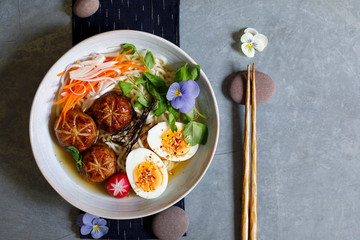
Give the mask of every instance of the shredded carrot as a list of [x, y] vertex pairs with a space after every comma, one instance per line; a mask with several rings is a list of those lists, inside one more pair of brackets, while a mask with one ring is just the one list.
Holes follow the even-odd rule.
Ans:
[[121, 63], [123, 64], [118, 64], [113, 67], [130, 67], [140, 69], [145, 71], [149, 70], [145, 67], [134, 64], [133, 64]]
[[80, 83], [78, 82], [80, 81], [74, 81], [73, 83], [63, 86], [62, 89], [68, 89]]
[[[64, 70], [64, 71], [56, 75], [59, 77], [66, 73], [66, 72], [70, 70], [74, 70], [78, 69], [78, 67], [74, 67], [67, 70]], [[79, 64], [79, 62], [78, 60], [76, 64]]]
[[110, 70], [105, 73], [106, 72], [104, 72], [98, 75], [98, 77], [105, 77], [117, 75], [117, 72], [113, 70]]
[[[57, 101], [53, 104], [64, 104], [62, 111], [60, 114], [56, 127], [57, 128], [61, 121], [65, 119], [67, 112], [75, 107], [75, 105], [79, 102], [90, 92], [94, 89], [95, 91], [99, 89], [101, 80], [95, 81], [99, 77], [114, 77], [118, 76], [118, 72], [112, 70], [108, 70], [103, 72], [90, 79], [93, 81], [72, 80], [69, 78], [66, 85], [61, 87], [62, 91], [59, 93], [63, 96]], [[129, 50], [124, 52], [115, 57], [106, 57], [104, 62], [117, 61], [118, 63], [111, 67], [114, 68], [119, 69], [121, 73], [130, 71], [130, 68], [139, 69], [145, 71], [149, 70], [146, 67], [134, 64], [134, 60], [123, 61], [125, 55], [134, 49]], [[61, 76], [65, 74], [71, 70], [75, 70], [79, 67], [74, 67], [57, 74], [57, 76]], [[80, 64], [78, 60], [77, 64]]]
[[116, 58], [118, 57], [106, 57], [104, 62], [116, 61]]
[[68, 95], [62, 98], [56, 102], [53, 103], [55, 104], [60, 104], [66, 101], [70, 95]]
[[64, 71], [56, 75], [59, 77], [63, 75], [66, 71], [64, 69]]

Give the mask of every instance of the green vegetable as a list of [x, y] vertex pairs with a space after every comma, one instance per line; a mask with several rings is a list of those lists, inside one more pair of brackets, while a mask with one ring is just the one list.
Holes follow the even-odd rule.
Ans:
[[168, 101], [163, 98], [161, 98], [158, 102], [156, 106], [154, 107], [153, 112], [156, 116], [159, 116], [165, 112], [167, 108], [166, 108], [167, 106], [166, 101]]
[[133, 49], [133, 50], [126, 54], [133, 54], [136, 52], [140, 58], [146, 68], [150, 70], [151, 69], [153, 68], [154, 64], [154, 58], [152, 53], [150, 52], [152, 51], [147, 51], [146, 55], [144, 60], [142, 57], [137, 50], [137, 49], [135, 46], [135, 45], [127, 43], [123, 43], [125, 44], [121, 44], [121, 46], [123, 49], [122, 53], [130, 50]]
[[65, 146], [65, 150], [71, 153], [74, 160], [76, 161], [77, 170], [80, 174], [80, 171], [82, 167], [82, 157], [79, 152], [77, 148], [73, 146]]
[[168, 102], [169, 117], [169, 121], [170, 129], [173, 131], [171, 132], [175, 132], [177, 131], [176, 120], [178, 116], [179, 112], [179, 110], [172, 107], [170, 103]]
[[154, 58], [153, 55], [151, 51], [147, 51], [146, 56], [145, 54], [145, 58], [144, 60], [145, 64], [149, 70], [153, 68], [155, 60], [154, 62]]
[[201, 123], [193, 121], [190, 121], [185, 127], [183, 131], [183, 136], [185, 141], [191, 146], [193, 146], [197, 144], [206, 144], [208, 136], [208, 130], [207, 126]]
[[123, 53], [130, 50], [131, 49], [133, 50], [128, 53], [126, 54], [135, 54], [133, 53], [137, 52], [137, 50], [135, 46], [133, 44], [125, 43], [126, 44], [121, 44], [121, 46], [123, 49], [122, 53]]
[[191, 79], [195, 81], [199, 80], [200, 76], [200, 67], [199, 65], [195, 65], [191, 71], [192, 78], [191, 76], [190, 80]]
[[[134, 79], [129, 81], [133, 83], [125, 82], [119, 82], [119, 85], [124, 95], [128, 94], [135, 88], [137, 91], [137, 101], [134, 106], [140, 109], [145, 107], [149, 107], [151, 103], [141, 91], [138, 85], [142, 84], [153, 98], [153, 101], [158, 101], [152, 111], [156, 116], [160, 116], [162, 114], [168, 109], [169, 113], [169, 124], [172, 131], [177, 131], [176, 120], [179, 115], [179, 110], [172, 107], [170, 102], [165, 97], [168, 90], [166, 83], [162, 78], [147, 71], [143, 71], [143, 78], [134, 77]], [[193, 121], [199, 116], [206, 119], [208, 118], [203, 115], [195, 108], [193, 110], [185, 114], [180, 112], [180, 120], [186, 125], [183, 131], [183, 136], [186, 142], [191, 146], [198, 144], [206, 144], [208, 136], [208, 129], [206, 125], [198, 122]], [[184, 66], [177, 70], [174, 79], [175, 82], [191, 80], [197, 81], [200, 77], [200, 66], [196, 65], [191, 68], [187, 63]], [[147, 51], [143, 59], [133, 44], [122, 44], [123, 52], [131, 50], [128, 54], [132, 54], [137, 53], [142, 61], [145, 67], [149, 70], [153, 68], [155, 63], [153, 55], [151, 51]], [[80, 157], [80, 168], [81, 166], [81, 155]]]
[[135, 107], [141, 109], [144, 107], [148, 107], [150, 106], [150, 102], [142, 92], [138, 86], [139, 84], [146, 83], [146, 81], [140, 78], [136, 77], [135, 76], [133, 81], [129, 77], [128, 80], [134, 83], [119, 81], [119, 86], [123, 93], [123, 95], [127, 95], [128, 94], [135, 88], [137, 97], [138, 97]]
[[142, 106], [147, 107], [151, 106], [150, 105], [150, 102], [147, 100], [145, 96], [138, 93], [137, 94], [137, 98], [138, 96], [137, 102], [139, 102]]
[[165, 94], [167, 93], [168, 87], [166, 86], [166, 82], [160, 77], [149, 72], [143, 72], [143, 76], [152, 83], [156, 90], [161, 94]]
[[195, 106], [192, 111], [195, 111], [197, 115], [205, 119], [207, 119], [207, 117], [200, 113], [196, 108]]
[[146, 89], [152, 97], [158, 101], [156, 105], [153, 110], [153, 113], [157, 116], [159, 116], [165, 112], [167, 108], [167, 104], [168, 102], [166, 98], [164, 96], [166, 93], [168, 89], [164, 80], [160, 77], [155, 75], [148, 72], [143, 72], [143, 75], [145, 82], [142, 82], [142, 84]]
[[141, 84], [145, 84], [147, 81], [141, 78], [135, 77], [134, 76], [135, 83], [136, 85]]
[[175, 82], [186, 81], [190, 79], [196, 81], [199, 79], [200, 75], [200, 67], [199, 65], [195, 65], [192, 69], [189, 68], [187, 62], [184, 66], [177, 70], [174, 79]]
[[144, 107], [141, 103], [137, 101], [135, 104], [135, 107], [139, 108], [137, 109], [142, 109]]
[[152, 82], [147, 82], [144, 84], [143, 85], [152, 97], [156, 99], [157, 100], [161, 100], [162, 98], [162, 96], [160, 94], [153, 85], [153, 84], [150, 83]]
[[199, 116], [205, 119], [207, 119], [207, 117], [200, 113], [196, 108], [195, 106], [190, 112], [186, 113], [181, 113], [180, 116], [180, 120], [184, 123], [186, 124], [187, 123], [193, 120], [196, 120]]
[[194, 120], [195, 115], [194, 114], [194, 109], [189, 112], [187, 113], [180, 113], [180, 118], [181, 122], [185, 123], [186, 124], [191, 121]]
[[131, 83], [127, 82], [119, 81], [119, 83], [118, 83], [121, 90], [123, 94], [124, 95], [125, 95], [129, 94], [134, 87], [135, 86]]

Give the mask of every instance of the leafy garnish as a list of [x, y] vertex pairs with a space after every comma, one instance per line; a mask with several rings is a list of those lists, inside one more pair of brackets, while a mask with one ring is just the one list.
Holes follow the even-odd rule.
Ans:
[[170, 130], [171, 128], [172, 132], [176, 132], [177, 131], [176, 120], [178, 116], [179, 112], [179, 110], [172, 107], [171, 104], [168, 103], [169, 116], [169, 120]]
[[[151, 96], [157, 101], [157, 103], [153, 110], [153, 113], [157, 116], [159, 116], [165, 112], [167, 108], [167, 102], [166, 98], [162, 95], [166, 94], [167, 88], [165, 84], [165, 81], [163, 80], [159, 77], [154, 75], [147, 72], [144, 72], [143, 74], [146, 80], [145, 79], [146, 82], [142, 84], [146, 89]], [[155, 87], [154, 83], [155, 84], [157, 85]]]
[[199, 80], [200, 76], [200, 67], [199, 65], [195, 65], [191, 71], [191, 78], [189, 78], [195, 81]]
[[121, 90], [123, 94], [124, 95], [125, 95], [129, 94], [134, 87], [134, 84], [127, 82], [119, 81], [119, 83], [118, 83]]
[[152, 82], [147, 82], [144, 84], [143, 85], [152, 97], [156, 99], [157, 100], [161, 100], [162, 98], [162, 96], [160, 94], [153, 85], [153, 84], [150, 83]]
[[197, 115], [205, 119], [208, 119], [205, 115], [201, 114], [196, 108], [195, 106], [193, 109], [193, 110]]
[[127, 95], [128, 94], [135, 88], [137, 97], [138, 97], [135, 107], [141, 109], [144, 107], [149, 107], [150, 103], [151, 103], [144, 94], [141, 90], [138, 85], [144, 83], [146, 83], [146, 81], [140, 78], [136, 77], [135, 76], [133, 81], [131, 78], [129, 78], [127, 79], [131, 82], [127, 82], [119, 81], [119, 86], [123, 93], [123, 95]]
[[65, 150], [71, 153], [73, 158], [76, 162], [77, 170], [79, 174], [82, 167], [82, 157], [79, 152], [77, 148], [73, 146], [65, 146]]
[[127, 51], [131, 51], [126, 54], [133, 54], [136, 52], [140, 58], [144, 65], [148, 70], [152, 69], [154, 65], [154, 59], [153, 55], [151, 51], [147, 51], [146, 56], [145, 54], [145, 59], [142, 57], [135, 46], [135, 45], [127, 43], [123, 44], [121, 44], [121, 46], [123, 49], [122, 53], [126, 52]]
[[187, 123], [193, 120], [196, 120], [199, 116], [205, 119], [209, 119], [207, 117], [199, 112], [195, 106], [190, 112], [186, 113], [181, 113], [180, 116], [180, 120], [184, 123], [186, 124]]
[[153, 55], [151, 51], [147, 51], [146, 56], [145, 54], [145, 58], [144, 60], [145, 64], [149, 70], [153, 68], [154, 66], [154, 61], [155, 63]]
[[166, 82], [160, 77], [149, 72], [143, 72], [143, 76], [153, 84], [153, 85], [160, 94], [166, 94], [168, 87], [166, 86]]
[[187, 113], [180, 113], [180, 118], [181, 122], [182, 122], [186, 124], [193, 120], [194, 120], [195, 116], [194, 113], [194, 109], [189, 112]]
[[135, 104], [135, 108], [136, 107], [139, 109], [143, 109], [144, 107], [141, 103], [137, 101]]
[[[152, 74], [149, 70], [153, 68], [155, 62], [151, 51], [147, 51], [145, 55], [145, 59], [139, 54], [136, 48], [133, 44], [121, 44], [122, 48], [130, 54], [137, 53], [147, 70], [142, 73], [142, 78], [134, 77], [134, 79], [129, 81], [133, 83], [123, 82], [119, 82], [119, 85], [125, 96], [126, 95], [135, 88], [137, 91], [137, 101], [134, 106], [140, 109], [147, 108], [151, 105], [152, 111], [154, 115], [159, 116], [167, 110], [169, 111], [169, 124], [172, 131], [177, 131], [176, 121], [180, 113], [180, 119], [186, 125], [183, 131], [183, 136], [186, 142], [191, 146], [198, 144], [206, 144], [208, 136], [208, 129], [206, 125], [195, 121], [199, 116], [206, 119], [208, 118], [203, 115], [194, 107], [190, 112], [182, 113], [178, 109], [173, 107], [170, 101], [166, 98], [169, 88], [164, 80], [159, 76]], [[190, 68], [187, 63], [175, 72], [174, 82], [179, 82], [191, 80], [197, 81], [200, 77], [200, 67], [198, 64]], [[152, 103], [147, 99], [138, 86], [139, 84], [143, 85], [147, 91], [153, 98]]]
[[175, 82], [186, 81], [190, 79], [195, 81], [199, 80], [200, 74], [200, 67], [199, 65], [195, 65], [192, 69], [189, 68], [187, 62], [184, 66], [177, 70], [175, 76], [174, 80]]
[[139, 102], [142, 106], [147, 107], [149, 107], [150, 103], [143, 94], [137, 93], [137, 98], [138, 96], [137, 102]]
[[206, 125], [198, 122], [192, 121], [190, 121], [185, 127], [183, 131], [183, 136], [185, 141], [191, 146], [193, 146], [197, 144], [206, 144], [208, 135], [208, 129]]
[[145, 84], [146, 82], [147, 81], [143, 79], [138, 77], [134, 77], [135, 83], [136, 85], [141, 84]]
[[159, 116], [165, 112], [167, 108], [166, 100], [163, 98], [161, 98], [158, 102], [156, 106], [154, 107], [153, 111], [154, 115]]
[[121, 46], [123, 49], [122, 53], [126, 52], [132, 49], [133, 50], [127, 53], [128, 54], [135, 54], [133, 53], [137, 52], [137, 50], [135, 46], [133, 44], [125, 43], [126, 44], [121, 44]]

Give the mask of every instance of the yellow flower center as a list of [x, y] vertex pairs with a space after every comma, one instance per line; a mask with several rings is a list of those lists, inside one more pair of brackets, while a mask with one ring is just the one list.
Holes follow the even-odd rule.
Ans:
[[182, 93], [178, 90], [176, 90], [175, 93], [175, 95], [180, 96], [181, 94]]
[[97, 230], [101, 227], [98, 225], [94, 225], [93, 228], [95, 230]]
[[249, 42], [247, 46], [250, 50], [252, 48], [252, 44], [250, 43]]

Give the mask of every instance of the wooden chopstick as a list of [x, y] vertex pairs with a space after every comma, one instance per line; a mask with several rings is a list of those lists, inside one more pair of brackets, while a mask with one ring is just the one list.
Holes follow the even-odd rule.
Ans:
[[241, 232], [242, 240], [248, 240], [249, 218], [249, 179], [250, 165], [249, 160], [250, 138], [249, 136], [250, 132], [250, 93], [251, 95], [250, 88], [250, 64], [247, 67], [247, 76], [246, 91], [245, 114], [245, 118], [244, 149], [243, 168], [244, 172], [243, 179], [242, 205], [242, 227]]
[[[242, 204], [242, 225], [241, 232], [242, 240], [248, 240], [249, 236], [251, 240], [257, 240], [257, 171], [256, 160], [257, 162], [256, 129], [256, 85], [255, 68], [255, 64], [253, 64], [252, 69], [252, 81], [249, 80], [251, 79], [250, 72], [250, 65], [247, 66], [246, 98], [245, 107], [245, 116], [244, 151], [244, 162], [243, 166], [244, 170], [243, 181]], [[251, 185], [250, 208], [250, 236], [249, 233], [249, 185], [250, 163], [249, 157], [250, 151], [250, 98], [251, 100], [252, 111], [251, 114]], [[250, 92], [250, 85], [252, 89]]]
[[251, 186], [250, 209], [250, 240], [257, 240], [257, 141], [256, 118], [256, 82], [255, 69], [255, 65], [253, 62], [252, 71], [252, 101], [251, 132]]

